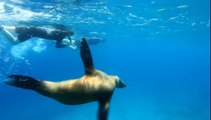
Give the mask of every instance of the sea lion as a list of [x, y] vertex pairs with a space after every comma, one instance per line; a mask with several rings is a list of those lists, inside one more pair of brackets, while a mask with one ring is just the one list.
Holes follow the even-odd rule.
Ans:
[[90, 49], [85, 39], [86, 38], [83, 38], [80, 47], [80, 54], [84, 65], [85, 71], [85, 75], [80, 78], [76, 79], [65, 80], [60, 82], [54, 82], [43, 80], [38, 80], [31, 77], [19, 75], [12, 75], [8, 76], [9, 80], [5, 82], [9, 85], [22, 88], [27, 89], [33, 90], [43, 95], [54, 99], [64, 104], [69, 105], [76, 105], [90, 102], [97, 101], [99, 102], [98, 116], [98, 120], [107, 120], [108, 116], [109, 103], [115, 88], [121, 88], [125, 87], [125, 85], [123, 81], [118, 78], [120, 77], [109, 75], [101, 71], [94, 68], [94, 66], [91, 54]]

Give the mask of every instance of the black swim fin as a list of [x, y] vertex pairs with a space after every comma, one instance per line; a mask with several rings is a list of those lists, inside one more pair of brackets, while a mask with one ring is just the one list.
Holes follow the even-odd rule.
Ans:
[[27, 89], [37, 89], [35, 88], [40, 87], [42, 82], [35, 79], [27, 76], [17, 75], [12, 75], [8, 76], [9, 80], [5, 82], [7, 83], [6, 84], [17, 87]]
[[88, 75], [92, 74], [93, 70], [94, 70], [94, 66], [91, 53], [90, 49], [87, 42], [85, 38], [82, 38], [81, 44], [80, 47], [80, 53], [84, 66], [85, 70], [85, 74], [89, 74]]

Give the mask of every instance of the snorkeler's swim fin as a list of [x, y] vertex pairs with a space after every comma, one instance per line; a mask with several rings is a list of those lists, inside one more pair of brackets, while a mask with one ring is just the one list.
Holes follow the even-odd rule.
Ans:
[[7, 82], [6, 80], [6, 84], [17, 87], [27, 89], [34, 89], [40, 86], [41, 85], [41, 81], [35, 79], [27, 76], [17, 75], [12, 75], [8, 76], [9, 80]]

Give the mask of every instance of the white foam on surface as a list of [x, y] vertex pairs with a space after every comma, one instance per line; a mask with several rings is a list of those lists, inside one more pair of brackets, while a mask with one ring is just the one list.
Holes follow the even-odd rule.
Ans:
[[27, 21], [32, 20], [36, 18], [42, 17], [43, 18], [48, 18], [52, 17], [52, 15], [42, 12], [35, 12], [25, 9], [20, 8], [20, 7], [5, 3], [6, 2], [0, 2], [0, 13], [4, 13], [5, 14], [0, 14], [0, 19], [1, 17], [0, 21], [3, 21], [5, 23], [13, 21], [13, 22], [16, 21]]

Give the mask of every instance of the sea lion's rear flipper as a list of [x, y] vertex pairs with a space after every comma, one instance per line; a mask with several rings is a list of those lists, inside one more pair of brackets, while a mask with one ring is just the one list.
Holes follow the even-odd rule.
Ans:
[[27, 89], [37, 89], [35, 88], [40, 87], [41, 83], [41, 81], [39, 81], [33, 78], [27, 76], [17, 75], [12, 75], [8, 76], [9, 80], [5, 82], [7, 83], [6, 84], [17, 87]]
[[92, 74], [92, 73], [94, 69], [94, 67], [92, 57], [90, 50], [90, 49], [87, 42], [85, 38], [82, 38], [82, 41], [80, 47], [80, 53], [84, 66], [85, 70], [85, 74]]

